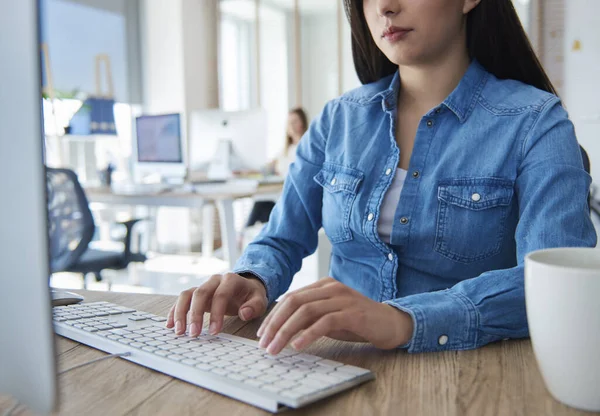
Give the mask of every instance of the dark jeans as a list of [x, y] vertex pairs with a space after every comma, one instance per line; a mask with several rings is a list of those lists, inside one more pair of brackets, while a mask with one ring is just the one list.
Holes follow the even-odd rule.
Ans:
[[250, 227], [256, 224], [257, 222], [266, 223], [268, 222], [270, 214], [272, 210], [275, 205], [275, 203], [271, 201], [258, 201], [254, 203], [254, 204], [245, 227]]

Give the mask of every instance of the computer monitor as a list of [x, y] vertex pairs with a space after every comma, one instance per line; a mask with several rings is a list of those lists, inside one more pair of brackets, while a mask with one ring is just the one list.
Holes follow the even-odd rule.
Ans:
[[266, 113], [262, 108], [244, 111], [228, 112], [221, 110], [210, 110], [194, 111], [189, 114], [190, 129], [189, 138], [189, 167], [192, 172], [206, 170], [211, 161], [216, 157], [222, 157], [222, 149], [230, 148], [232, 152], [231, 163], [232, 170], [260, 170], [267, 162], [267, 118]]
[[46, 197], [43, 158], [42, 107], [39, 22], [39, 3], [35, 0], [4, 2], [0, 20], [0, 55], [3, 63], [0, 67], [0, 80], [4, 80], [0, 89], [0, 184], [2, 199], [0, 205], [0, 337], [0, 395], [8, 394], [37, 413], [51, 413], [57, 404], [56, 369], [50, 295]]
[[180, 114], [162, 114], [160, 115], [144, 115], [136, 118], [136, 149], [137, 157], [136, 176], [140, 181], [144, 176], [157, 174], [167, 181], [181, 179], [185, 176], [186, 170], [184, 158], [181, 122]]

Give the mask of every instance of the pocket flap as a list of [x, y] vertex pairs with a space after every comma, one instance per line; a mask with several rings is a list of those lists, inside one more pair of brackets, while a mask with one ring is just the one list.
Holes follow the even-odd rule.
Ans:
[[322, 168], [313, 179], [325, 189], [332, 193], [339, 192], [346, 192], [354, 194], [358, 191], [358, 187], [364, 176], [364, 175], [361, 171], [351, 168], [335, 164], [326, 161]]
[[514, 191], [513, 190], [513, 181], [505, 179], [495, 178], [467, 178], [463, 179], [455, 179], [440, 182], [438, 189], [438, 199], [454, 205], [474, 210], [481, 210], [499, 206], [505, 206], [510, 205]]

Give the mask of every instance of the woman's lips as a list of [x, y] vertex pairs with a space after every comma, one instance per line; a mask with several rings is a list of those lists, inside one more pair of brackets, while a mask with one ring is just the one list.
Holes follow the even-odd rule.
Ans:
[[391, 42], [395, 42], [404, 38], [412, 29], [403, 28], [395, 27], [391, 27], [387, 29], [383, 33], [382, 37], [387, 40]]

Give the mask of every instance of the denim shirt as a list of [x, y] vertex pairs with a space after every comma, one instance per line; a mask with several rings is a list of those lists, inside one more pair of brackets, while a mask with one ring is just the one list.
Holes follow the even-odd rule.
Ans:
[[405, 184], [395, 214], [390, 244], [382, 242], [376, 230], [381, 204], [398, 166], [400, 152], [395, 139], [399, 73], [363, 86], [328, 103], [301, 140], [280, 199], [259, 236], [252, 242], [234, 267], [234, 273], [251, 272], [265, 283], [269, 304], [287, 290], [304, 257], [316, 251], [318, 230], [323, 227], [332, 245], [330, 276], [376, 301], [386, 303], [410, 314], [414, 323], [413, 337], [405, 347], [411, 352], [473, 349], [494, 341], [528, 336], [524, 294], [524, 256], [533, 250], [556, 247], [595, 247], [597, 238], [586, 204], [592, 178], [585, 172], [573, 125], [557, 97], [514, 80], [499, 80], [473, 60], [457, 88], [439, 106], [430, 110], [419, 122]]

